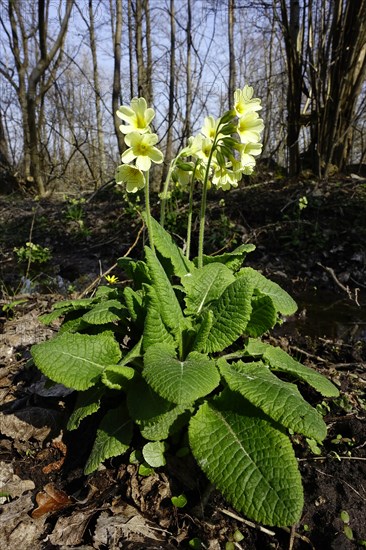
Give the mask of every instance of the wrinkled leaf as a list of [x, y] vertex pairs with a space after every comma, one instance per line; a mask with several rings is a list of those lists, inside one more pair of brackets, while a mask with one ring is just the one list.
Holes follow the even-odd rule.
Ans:
[[108, 388], [116, 390], [125, 389], [126, 385], [133, 377], [135, 373], [134, 369], [130, 367], [118, 365], [113, 365], [108, 367], [103, 371], [101, 379], [102, 381]]
[[88, 416], [98, 411], [100, 407], [100, 402], [102, 397], [106, 391], [106, 388], [101, 385], [96, 386], [92, 387], [83, 392], [79, 392], [77, 398], [73, 413], [71, 415], [68, 421], [67, 428], [70, 431], [78, 428], [82, 420]]
[[246, 329], [246, 333], [253, 337], [257, 337], [262, 335], [269, 330], [276, 324], [277, 318], [277, 313], [271, 298], [267, 296], [262, 296], [258, 297], [253, 297], [251, 304], [252, 306], [252, 313]]
[[176, 244], [169, 233], [153, 218], [151, 218], [152, 229], [154, 237], [154, 245], [163, 257], [170, 260], [173, 266], [175, 276], [182, 277], [194, 269], [194, 264], [186, 258], [183, 252]]
[[119, 407], [109, 410], [101, 422], [97, 431], [96, 438], [90, 455], [84, 470], [85, 474], [89, 474], [96, 470], [103, 461], [110, 458], [124, 454], [129, 448], [132, 436], [133, 426], [131, 419], [129, 417], [125, 403], [122, 403]]
[[259, 290], [261, 293], [270, 297], [277, 311], [285, 315], [291, 315], [297, 311], [297, 305], [290, 295], [277, 284], [270, 280], [253, 268], [247, 267], [240, 270], [239, 275], [248, 277], [251, 281], [254, 288]]
[[231, 390], [239, 393], [254, 405], [260, 408], [271, 418], [289, 429], [320, 441], [324, 439], [327, 433], [326, 426], [322, 418], [313, 407], [305, 401], [295, 385], [279, 380], [262, 362], [250, 363], [244, 363], [240, 361], [230, 365], [224, 360], [219, 360], [218, 364], [221, 372]]
[[209, 305], [213, 301], [219, 298], [228, 285], [236, 280], [231, 270], [224, 265], [217, 263], [211, 263], [184, 276], [181, 280], [186, 292], [185, 302], [187, 307], [185, 312], [188, 314], [199, 314], [205, 306]]
[[105, 368], [110, 365], [117, 363], [121, 356], [119, 345], [109, 331], [97, 335], [75, 334], [65, 334], [46, 342], [33, 346], [31, 352], [36, 366], [47, 376], [54, 381], [77, 390], [85, 390], [96, 384]]
[[293, 449], [289, 440], [284, 434], [274, 428], [268, 421], [257, 416], [246, 416], [230, 410], [222, 410], [213, 404], [204, 403], [191, 420], [189, 428], [189, 437], [191, 449], [199, 465], [209, 479], [223, 494], [235, 509], [254, 520], [269, 525], [286, 526], [299, 522], [303, 505], [303, 494], [300, 475]]
[[157, 393], [162, 397], [167, 400], [177, 404], [191, 403], [197, 399], [208, 394], [218, 386], [220, 377], [214, 361], [210, 360], [207, 356], [196, 352], [191, 352], [185, 361], [181, 361], [176, 358], [174, 348], [162, 344], [158, 344], [148, 348], [145, 354], [144, 361], [143, 377], [153, 389]]
[[227, 287], [219, 299], [214, 302], [210, 308], [213, 314], [213, 321], [211, 329], [207, 337], [205, 351], [209, 353], [223, 350], [234, 342], [244, 333], [252, 312], [251, 302], [253, 290], [251, 282], [244, 276], [237, 279]]
[[128, 390], [127, 403], [130, 416], [139, 427], [142, 435], [146, 439], [155, 441], [163, 440], [180, 428], [186, 419], [188, 405], [177, 405], [161, 397], [142, 379], [136, 379]]

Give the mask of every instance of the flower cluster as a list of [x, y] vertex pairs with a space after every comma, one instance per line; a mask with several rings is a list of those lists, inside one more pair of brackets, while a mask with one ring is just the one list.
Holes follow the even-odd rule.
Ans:
[[115, 178], [117, 184], [126, 184], [127, 191], [134, 193], [145, 187], [145, 177], [143, 172], [147, 172], [150, 168], [152, 162], [159, 164], [163, 162], [163, 153], [155, 146], [158, 141], [158, 136], [151, 132], [150, 124], [155, 115], [154, 109], [148, 108], [145, 98], [133, 98], [131, 102], [130, 106], [121, 106], [117, 112], [117, 116], [125, 122], [119, 128], [122, 133], [125, 134], [125, 142], [128, 148], [121, 156], [122, 164], [117, 167]]
[[[206, 117], [203, 126], [198, 134], [189, 138], [188, 144], [173, 161], [174, 170], [172, 174], [173, 180], [184, 186], [191, 182], [194, 172], [194, 179], [226, 190], [237, 186], [243, 175], [248, 175], [252, 173], [256, 163], [255, 159], [262, 151], [261, 134], [264, 127], [263, 121], [257, 113], [262, 109], [260, 99], [253, 97], [253, 88], [247, 85], [242, 89], [237, 89], [234, 94], [234, 108], [218, 120], [211, 116]], [[128, 192], [136, 192], [145, 186], [145, 172], [149, 171], [152, 162], [158, 164], [163, 163], [163, 154], [156, 146], [159, 137], [151, 131], [150, 125], [155, 115], [154, 109], [148, 108], [145, 98], [133, 98], [129, 106], [121, 106], [116, 114], [125, 124], [120, 125], [120, 130], [125, 136], [125, 142], [128, 148], [121, 156], [122, 163], [117, 169], [115, 178], [118, 184], [124, 183]]]
[[[247, 85], [242, 89], [236, 89], [234, 96], [234, 108], [217, 121], [211, 116], [206, 117], [203, 126], [198, 135], [189, 139], [188, 147], [180, 153], [180, 157], [192, 157], [195, 162], [195, 179], [203, 182], [208, 168], [210, 180], [214, 186], [227, 190], [232, 187], [236, 187], [244, 174], [248, 175], [252, 173], [255, 166], [255, 157], [261, 153], [262, 147], [260, 140], [264, 124], [257, 112], [262, 108], [259, 98], [253, 98], [253, 88]], [[184, 170], [189, 172], [193, 172], [193, 166], [189, 169], [189, 164], [178, 162], [173, 177], [177, 180], [182, 180], [181, 175]], [[189, 180], [186, 175], [182, 182]]]

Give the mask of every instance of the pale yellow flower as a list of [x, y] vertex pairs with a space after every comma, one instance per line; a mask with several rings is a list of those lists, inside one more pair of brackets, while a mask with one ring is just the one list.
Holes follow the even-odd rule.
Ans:
[[155, 134], [141, 134], [137, 132], [131, 132], [125, 136], [125, 142], [130, 148], [125, 151], [122, 155], [122, 162], [128, 164], [136, 159], [136, 165], [140, 170], [145, 171], [149, 170], [151, 166], [151, 161], [158, 164], [162, 163], [164, 158], [162, 152], [154, 146], [158, 141], [158, 136]]
[[241, 155], [241, 160], [240, 158], [241, 164], [241, 169], [243, 174], [248, 175], [252, 174], [253, 171], [256, 163], [255, 158], [250, 154], [243, 152]]
[[259, 98], [253, 98], [253, 89], [251, 86], [245, 85], [243, 89], [237, 89], [234, 93], [234, 108], [236, 113], [239, 118], [249, 112], [257, 111], [262, 109], [261, 102]]
[[144, 188], [145, 184], [145, 178], [143, 173], [137, 167], [130, 165], [125, 164], [117, 167], [117, 170], [115, 175], [116, 183], [119, 184], [125, 184], [127, 192], [136, 193], [140, 189]]
[[119, 128], [122, 133], [127, 134], [134, 132], [144, 133], [149, 131], [150, 129], [149, 125], [155, 116], [155, 111], [151, 108], [147, 108], [147, 104], [145, 99], [143, 97], [139, 98], [133, 98], [131, 102], [130, 106], [122, 105], [116, 113], [118, 117], [128, 123], [125, 125], [121, 125]]
[[214, 175], [213, 173], [212, 181], [213, 185], [224, 190], [228, 190], [232, 187], [237, 187], [239, 182], [242, 177], [241, 164], [238, 160], [233, 165], [229, 165], [225, 167], [215, 166]]
[[184, 170], [176, 166], [173, 172], [172, 177], [173, 181], [178, 182], [181, 187], [186, 188], [189, 184], [191, 180], [192, 174], [194, 167], [192, 162], [192, 171]]
[[253, 156], [257, 156], [261, 154], [263, 145], [261, 144], [263, 143], [254, 143], [250, 143], [244, 144], [241, 150], [242, 155], [243, 154], [249, 154]]
[[192, 155], [206, 163], [208, 161], [211, 151], [213, 143], [213, 142], [210, 138], [206, 137], [201, 137], [203, 136], [199, 135], [195, 137], [193, 145], [196, 147], [196, 151]]
[[239, 118], [237, 128], [237, 132], [239, 135], [242, 143], [259, 142], [260, 138], [260, 134], [264, 128], [264, 124], [263, 121], [256, 112], [248, 112]]
[[217, 130], [218, 124], [219, 121], [216, 121], [213, 116], [209, 115], [211, 116], [205, 117], [203, 128], [202, 126], [201, 132], [205, 137], [210, 139], [213, 141], [214, 138]]

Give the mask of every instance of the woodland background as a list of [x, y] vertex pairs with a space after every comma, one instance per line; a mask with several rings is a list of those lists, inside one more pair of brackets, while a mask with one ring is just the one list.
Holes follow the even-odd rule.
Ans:
[[166, 161], [162, 169], [154, 174], [155, 188], [159, 188], [166, 174], [168, 162], [189, 136], [200, 128], [207, 113], [218, 116], [231, 105], [234, 89], [249, 84], [255, 88], [255, 96], [262, 98], [265, 124], [263, 157], [273, 167], [280, 164], [293, 176], [308, 168], [318, 176], [327, 176], [352, 164], [361, 167], [366, 155], [366, 0], [35, 0], [0, 0], [0, 161], [8, 192], [20, 181], [41, 196], [58, 189], [80, 192], [88, 188], [97, 188], [111, 178], [124, 146], [115, 111], [134, 96], [144, 96], [157, 112], [153, 129], [159, 134]]

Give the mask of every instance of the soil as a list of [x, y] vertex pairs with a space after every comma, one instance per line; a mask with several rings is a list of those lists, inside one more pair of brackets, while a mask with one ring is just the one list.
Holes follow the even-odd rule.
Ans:
[[[110, 186], [96, 194], [85, 193], [83, 202], [54, 197], [43, 201], [21, 194], [0, 197], [0, 282], [2, 290], [0, 321], [0, 515], [0, 547], [31, 549], [127, 549], [222, 548], [263, 549], [352, 549], [366, 546], [365, 510], [366, 493], [365, 390], [366, 340], [366, 180], [356, 177], [338, 177], [324, 183], [305, 177], [291, 180], [268, 174], [260, 180], [250, 181], [244, 189], [209, 195], [206, 253], [211, 253], [251, 242], [257, 246], [246, 262], [276, 281], [296, 298], [300, 305], [298, 313], [274, 331], [270, 339], [298, 359], [329, 377], [341, 389], [341, 396], [335, 400], [321, 399], [319, 395], [302, 388], [306, 398], [323, 412], [329, 435], [318, 450], [301, 437], [292, 438], [303, 478], [305, 504], [301, 521], [292, 529], [273, 528], [254, 524], [233, 510], [201, 474], [192, 459], [170, 456], [166, 467], [145, 478], [123, 457], [107, 461], [95, 474], [84, 476], [83, 467], [95, 434], [95, 421], [85, 420], [80, 431], [69, 433], [64, 429], [76, 396], [61, 386], [49, 387], [31, 362], [30, 346], [51, 337], [56, 329], [43, 326], [37, 318], [61, 298], [90, 294], [121, 255], [140, 256], [145, 237], [136, 196], [127, 198]], [[173, 196], [166, 223], [178, 241], [184, 242], [184, 221], [187, 208], [182, 197]], [[30, 241], [49, 249], [52, 257], [44, 263], [21, 261], [15, 251]], [[184, 508], [173, 508], [170, 498], [185, 493], [188, 502]], [[122, 281], [125, 275], [116, 268], [112, 272]], [[307, 197], [305, 208], [299, 209], [300, 198]]]

